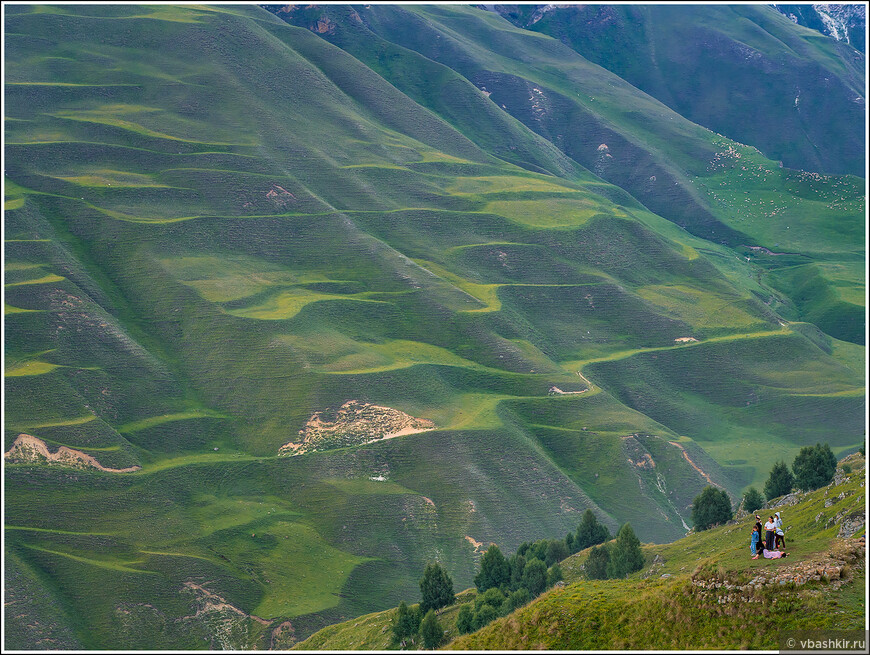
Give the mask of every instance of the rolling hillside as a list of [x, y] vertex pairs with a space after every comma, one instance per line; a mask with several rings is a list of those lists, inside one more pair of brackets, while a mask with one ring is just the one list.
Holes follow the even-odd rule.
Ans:
[[391, 606], [412, 595], [426, 561], [446, 561], [458, 586], [471, 585], [481, 545], [497, 539], [509, 551], [528, 539], [563, 536], [589, 507], [612, 531], [628, 520], [644, 542], [666, 543], [686, 534], [692, 498], [711, 481], [737, 497], [748, 484], [762, 484], [774, 459], [791, 459], [802, 444], [827, 441], [839, 456], [857, 450], [864, 437], [864, 180], [782, 168], [753, 148], [707, 130], [551, 37], [517, 27], [495, 13], [459, 6], [310, 7], [290, 11], [252, 6], [17, 5], [4, 8], [5, 26], [4, 382], [6, 591], [19, 607], [7, 610], [7, 648], [133, 649], [284, 648], [333, 623]]
[[[533, 601], [467, 636], [460, 634], [455, 623], [461, 606], [475, 602], [478, 594], [474, 587], [457, 594], [456, 603], [437, 612], [445, 634], [445, 650], [536, 650], [697, 649], [734, 650], [750, 648], [777, 649], [784, 631], [811, 630], [863, 630], [865, 611], [865, 459], [857, 454], [848, 457], [849, 475], [841, 468], [833, 484], [811, 493], [779, 498], [773, 503], [785, 518], [788, 558], [776, 560], [749, 559], [748, 534], [755, 520], [748, 516], [665, 545], [643, 544], [644, 568], [621, 580], [586, 580], [583, 569], [589, 549], [572, 556], [560, 563], [566, 579]], [[400, 650], [390, 631], [397, 611], [393, 608], [326, 628], [295, 646], [294, 650]]]

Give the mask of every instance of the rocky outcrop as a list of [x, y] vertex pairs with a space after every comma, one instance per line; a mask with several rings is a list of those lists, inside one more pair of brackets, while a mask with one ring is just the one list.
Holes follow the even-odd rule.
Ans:
[[57, 451], [52, 453], [45, 442], [37, 437], [23, 433], [18, 436], [9, 450], [4, 454], [4, 458], [10, 463], [46, 464], [81, 469], [95, 468], [101, 471], [116, 473], [125, 473], [139, 470], [141, 466], [135, 466], [118, 469], [105, 467], [92, 456], [81, 451], [62, 446]]
[[779, 587], [789, 585], [800, 587], [812, 582], [828, 585], [827, 589], [836, 589], [852, 579], [852, 570], [863, 568], [865, 564], [865, 540], [863, 536], [857, 539], [838, 539], [833, 542], [827, 554], [821, 555], [813, 559], [789, 565], [761, 570], [748, 580], [742, 579], [746, 574], [731, 573], [721, 574], [700, 570], [691, 576], [692, 591], [701, 598], [715, 597], [718, 604], [737, 602], [762, 602], [756, 593], [767, 587]]
[[325, 450], [365, 444], [380, 440], [403, 436], [434, 429], [436, 424], [427, 419], [416, 418], [393, 408], [379, 406], [350, 399], [342, 405], [333, 416], [329, 416], [329, 409], [314, 413], [299, 433], [300, 441], [287, 443], [279, 449], [279, 455], [291, 456], [319, 450]]

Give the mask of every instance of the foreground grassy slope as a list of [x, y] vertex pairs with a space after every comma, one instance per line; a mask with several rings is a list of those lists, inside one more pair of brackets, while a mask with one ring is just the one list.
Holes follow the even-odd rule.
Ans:
[[[546, 592], [532, 603], [467, 636], [460, 636], [454, 624], [461, 604], [473, 601], [477, 591], [470, 589], [457, 595], [457, 603], [438, 612], [450, 649], [465, 650], [692, 649], [776, 648], [780, 634], [785, 630], [818, 629], [846, 630], [863, 628], [865, 618], [864, 593], [866, 575], [863, 556], [835, 574], [805, 584], [813, 562], [828, 568], [866, 532], [863, 526], [844, 541], [837, 537], [844, 522], [863, 517], [866, 497], [864, 459], [856, 454], [847, 459], [851, 474], [840, 469], [838, 483], [799, 497], [796, 503], [779, 507], [785, 521], [789, 558], [777, 560], [749, 559], [748, 532], [756, 520], [751, 516], [663, 545], [643, 544], [645, 566], [624, 580], [586, 581], [582, 569], [589, 550], [571, 556], [561, 564], [567, 585]], [[396, 609], [390, 609], [326, 628], [295, 647], [300, 650], [374, 650], [397, 649], [390, 632]], [[725, 582], [741, 586], [760, 575], [782, 576], [789, 583], [751, 590], [702, 592], [698, 583]]]
[[[522, 157], [509, 158], [466, 124], [468, 135], [383, 80], [372, 69], [307, 30], [291, 27], [257, 7], [78, 7], [17, 6], [7, 14], [7, 118], [4, 323], [6, 342], [4, 450], [22, 433], [84, 452], [110, 468], [143, 467], [124, 475], [22, 462], [5, 465], [7, 561], [25, 617], [12, 614], [9, 646], [29, 647], [43, 639], [90, 648], [235, 648], [288, 646], [321, 627], [409, 598], [426, 561], [442, 559], [459, 585], [471, 585], [479, 543], [500, 539], [508, 551], [529, 538], [563, 536], [589, 507], [612, 528], [629, 519], [644, 540], [665, 541], [684, 534], [690, 500], [711, 479], [737, 493], [746, 481], [697, 445], [700, 438], [664, 413], [640, 413], [605, 368], [666, 352], [703, 371], [705, 349], [727, 344], [736, 363], [750, 369], [759, 342], [818, 374], [818, 387], [853, 397], [863, 384], [860, 345], [827, 343], [806, 328], [783, 334], [777, 314], [757, 299], [747, 262], [676, 227], [565, 158], [517, 121], [502, 123], [524, 144]], [[311, 415], [353, 399], [388, 406], [434, 422], [437, 430], [353, 448], [279, 459], [278, 448], [295, 439]], [[839, 407], [827, 425], [850, 448], [855, 406], [821, 398], [820, 408]], [[789, 411], [807, 386], [796, 376], [784, 381], [775, 411]], [[785, 439], [783, 454], [821, 433], [818, 419]], [[760, 440], [769, 414], [734, 418]]]
[[[781, 633], [788, 630], [862, 630], [867, 616], [864, 601], [866, 572], [863, 543], [860, 557], [844, 567], [837, 554], [850, 550], [850, 542], [865, 538], [864, 511], [866, 500], [864, 458], [856, 454], [848, 458], [851, 474], [839, 470], [840, 482], [798, 497], [797, 503], [776, 507], [783, 514], [789, 558], [776, 560], [752, 560], [749, 555], [749, 533], [756, 519], [749, 516], [662, 546], [643, 546], [647, 566], [622, 581], [583, 581], [581, 568], [588, 550], [571, 557], [562, 565], [569, 583], [565, 588], [552, 590], [531, 604], [473, 634], [453, 640], [449, 648], [506, 650], [517, 649], [703, 648], [724, 649], [778, 647]], [[742, 587], [761, 574], [776, 576], [785, 583], [743, 590], [724, 589], [699, 593], [698, 582], [724, 582]], [[827, 568], [836, 563], [844, 569], [812, 581], [816, 562]], [[839, 538], [843, 525], [859, 520], [858, 532], [851, 528], [845, 541]]]

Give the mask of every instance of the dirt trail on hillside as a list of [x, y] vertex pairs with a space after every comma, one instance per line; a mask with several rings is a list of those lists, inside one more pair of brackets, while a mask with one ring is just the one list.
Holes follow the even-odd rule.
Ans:
[[722, 486], [714, 482], [707, 473], [702, 470], [689, 456], [687, 452], [683, 446], [677, 442], [669, 441], [668, 443], [677, 447], [681, 450], [682, 454], [685, 459], [707, 482], [716, 487], [723, 488]]
[[141, 466], [135, 466], [119, 469], [110, 468], [104, 466], [92, 456], [77, 450], [62, 446], [54, 453], [50, 452], [46, 443], [37, 437], [22, 433], [17, 437], [12, 446], [3, 456], [11, 463], [39, 463], [43, 462], [76, 468], [95, 468], [103, 472], [122, 473], [133, 472], [141, 469]]

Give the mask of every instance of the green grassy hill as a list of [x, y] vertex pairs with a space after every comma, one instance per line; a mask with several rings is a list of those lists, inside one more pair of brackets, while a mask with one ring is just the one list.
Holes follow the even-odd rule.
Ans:
[[[530, 538], [565, 536], [588, 507], [612, 529], [629, 520], [642, 540], [664, 544], [685, 534], [692, 498], [711, 480], [735, 496], [806, 442], [828, 441], [838, 455], [856, 450], [863, 439], [863, 196], [855, 177], [804, 178], [793, 170], [750, 190], [756, 205], [771, 191], [798, 216], [788, 258], [738, 247], [777, 244], [754, 238], [728, 245], [702, 237], [726, 224], [724, 206], [745, 189], [741, 170], [705, 170], [717, 151], [744, 148], [670, 113], [651, 97], [577, 56], [551, 38], [516, 28], [494, 14], [462, 7], [382, 7], [356, 22], [348, 8], [306, 9], [314, 23], [294, 27], [260, 7], [19, 5], [5, 8], [6, 52], [4, 452], [7, 581], [25, 612], [7, 614], [7, 648], [279, 648], [299, 642], [320, 628], [410, 599], [426, 561], [441, 560], [462, 588], [471, 584], [481, 544], [497, 540], [509, 551]], [[678, 182], [679, 192], [647, 195], [572, 153], [481, 93], [473, 75], [484, 70], [545, 82], [564, 95], [613, 90], [613, 130]], [[368, 424], [372, 438], [293, 456], [284, 446], [350, 401], [404, 413], [435, 429], [384, 436]], [[761, 209], [747, 207], [746, 234], [765, 234]], [[12, 449], [22, 433], [50, 454]], [[451, 54], [440, 61], [432, 47], [447, 31]], [[718, 196], [688, 190], [701, 174]], [[707, 206], [687, 231], [677, 223]]]
[[[460, 606], [474, 601], [477, 591], [471, 588], [457, 595], [457, 603], [438, 611], [449, 650], [479, 650], [714, 649], [777, 648], [783, 630], [862, 630], [864, 625], [865, 551], [864, 507], [866, 500], [864, 458], [856, 454], [848, 458], [849, 475], [841, 467], [833, 484], [777, 507], [784, 517], [788, 557], [778, 560], [750, 559], [748, 534], [756, 519], [751, 515], [665, 545], [643, 544], [645, 567], [623, 580], [587, 581], [582, 572], [588, 549], [561, 562], [566, 581], [521, 608], [468, 635], [460, 636], [455, 625]], [[390, 632], [396, 609], [390, 609], [326, 628], [294, 647], [299, 650], [378, 650], [399, 649]]]

